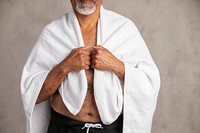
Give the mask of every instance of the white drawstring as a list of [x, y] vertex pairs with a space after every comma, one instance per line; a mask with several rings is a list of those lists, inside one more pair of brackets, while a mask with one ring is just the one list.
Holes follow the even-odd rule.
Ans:
[[89, 133], [89, 129], [92, 128], [96, 128], [103, 129], [102, 125], [100, 124], [95, 124], [89, 123], [85, 123], [84, 127], [81, 129], [87, 128], [86, 133]]

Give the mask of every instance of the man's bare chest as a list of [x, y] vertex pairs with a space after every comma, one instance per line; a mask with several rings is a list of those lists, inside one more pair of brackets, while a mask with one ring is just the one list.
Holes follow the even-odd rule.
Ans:
[[[96, 34], [96, 30], [94, 30], [86, 31], [82, 30], [82, 34], [85, 47], [86, 46], [95, 46], [96, 44], [96, 38], [97, 40]], [[88, 87], [91, 88], [93, 88], [93, 83], [94, 71], [91, 67], [89, 70], [86, 70], [86, 75], [88, 83]]]
[[82, 32], [83, 39], [85, 47], [86, 46], [95, 46], [96, 44], [97, 37], [95, 36], [97, 36], [96, 33], [96, 29], [91, 29], [93, 30], [81, 30]]

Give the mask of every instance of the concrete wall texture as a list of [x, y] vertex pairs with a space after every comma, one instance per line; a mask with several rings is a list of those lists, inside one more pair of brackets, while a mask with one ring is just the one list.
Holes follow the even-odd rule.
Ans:
[[[152, 133], [200, 133], [200, 79], [200, 44], [200, 0], [116, 0], [104, 0], [104, 4], [105, 8], [112, 10], [132, 19], [139, 29], [148, 46], [151, 53], [160, 71], [162, 83], [158, 101], [158, 104], [153, 123]], [[0, 0], [0, 86], [0, 133], [25, 133], [25, 118], [20, 95], [20, 81], [22, 68], [43, 26], [66, 13], [71, 7], [69, 0], [43, 0], [39, 1], [33, 0]]]

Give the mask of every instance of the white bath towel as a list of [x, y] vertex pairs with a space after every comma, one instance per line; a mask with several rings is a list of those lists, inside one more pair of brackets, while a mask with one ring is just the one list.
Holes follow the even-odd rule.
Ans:
[[[122, 111], [123, 110], [124, 119], [123, 124], [123, 133], [151, 133], [152, 118], [156, 107], [158, 93], [160, 85], [160, 81], [159, 72], [150, 54], [146, 45], [136, 27], [129, 19], [107, 10], [101, 7], [100, 17], [98, 22], [97, 45], [101, 45], [110, 51], [120, 60], [124, 62], [125, 68], [125, 78], [122, 86], [118, 77], [114, 72], [106, 71], [94, 70], [94, 93], [95, 99], [100, 116], [103, 123], [108, 125], [115, 121]], [[21, 90], [22, 98], [27, 120], [27, 133], [46, 133], [49, 122], [50, 114], [50, 101], [46, 101], [36, 105], [35, 106], [36, 100], [46, 77], [53, 67], [59, 63], [68, 56], [72, 49], [79, 47], [84, 46], [83, 40], [77, 18], [73, 10], [72, 9], [69, 13], [47, 25], [43, 30], [30, 55], [24, 67], [21, 82]], [[79, 72], [70, 72], [63, 81], [59, 89], [63, 102], [72, 114], [76, 115], [80, 111], [86, 95], [87, 89], [87, 81], [84, 69]]]

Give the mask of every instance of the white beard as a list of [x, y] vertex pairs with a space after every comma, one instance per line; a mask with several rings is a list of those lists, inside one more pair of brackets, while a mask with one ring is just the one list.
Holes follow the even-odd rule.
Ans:
[[76, 6], [76, 8], [77, 12], [78, 12], [83, 15], [89, 15], [95, 12], [96, 10], [96, 4], [94, 2], [86, 4], [82, 2], [79, 0], [78, 1], [78, 2]]

